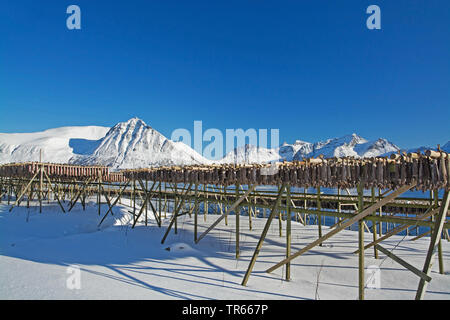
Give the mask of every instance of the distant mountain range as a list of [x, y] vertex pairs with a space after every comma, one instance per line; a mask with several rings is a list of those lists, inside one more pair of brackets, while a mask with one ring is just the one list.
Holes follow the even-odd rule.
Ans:
[[[90, 165], [99, 164], [121, 169], [157, 166], [203, 164], [210, 164], [214, 161], [205, 158], [184, 143], [170, 140], [138, 118], [119, 123], [112, 128], [96, 126], [64, 127], [32, 133], [0, 133], [0, 163], [35, 161], [39, 161], [40, 151], [43, 151], [42, 161], [60, 163], [72, 163]], [[371, 157], [388, 155], [393, 152], [404, 151], [408, 152], [420, 150], [435, 149], [426, 146], [403, 150], [388, 140], [381, 138], [370, 142], [356, 134], [352, 134], [341, 137], [313, 143], [299, 140], [292, 144], [285, 143], [276, 149], [269, 149], [248, 145], [237, 148], [225, 155], [223, 159], [214, 162], [218, 163], [264, 163], [283, 160], [290, 161], [319, 156], [332, 157], [342, 157], [346, 156], [361, 157]], [[450, 141], [440, 148], [450, 153]]]

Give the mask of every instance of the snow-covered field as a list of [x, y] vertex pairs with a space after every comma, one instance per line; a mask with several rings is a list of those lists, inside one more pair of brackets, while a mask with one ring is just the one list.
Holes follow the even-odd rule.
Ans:
[[[120, 205], [114, 208], [114, 216], [109, 216], [98, 231], [97, 226], [100, 219], [94, 202], [84, 212], [79, 204], [68, 214], [62, 213], [56, 204], [46, 204], [41, 215], [36, 207], [28, 208], [21, 206], [8, 213], [8, 207], [4, 202], [0, 205], [0, 299], [358, 299], [358, 258], [353, 252], [357, 247], [357, 232], [344, 231], [327, 241], [323, 247], [317, 247], [292, 262], [292, 281], [284, 281], [284, 269], [280, 268], [272, 274], [265, 273], [266, 268], [283, 259], [285, 238], [279, 238], [278, 222], [274, 221], [246, 288], [240, 285], [266, 219], [253, 219], [253, 231], [248, 231], [248, 217], [241, 216], [241, 258], [235, 261], [234, 215], [229, 217], [229, 225], [221, 224], [196, 245], [193, 241], [193, 219], [186, 215], [179, 218], [177, 235], [172, 230], [164, 245], [160, 242], [170, 219], [165, 219], [163, 228], [158, 228], [151, 218], [147, 227], [141, 223], [132, 230], [129, 221], [128, 206]], [[366, 251], [365, 266], [376, 265], [381, 267], [381, 289], [366, 289], [366, 299], [413, 299], [419, 280], [417, 276], [383, 255], [377, 260], [373, 258], [373, 249]], [[412, 241], [410, 237], [396, 236], [382, 243], [388, 250], [397, 245], [394, 253], [418, 268], [422, 269], [429, 238]], [[450, 274], [439, 275], [435, 263], [425, 299], [450, 299]], [[293, 253], [317, 238], [317, 229], [314, 225], [305, 227], [293, 222]], [[78, 266], [80, 270], [80, 289], [68, 289], [67, 280], [74, 275], [68, 272], [68, 266]], [[199, 234], [209, 226], [218, 216], [209, 214], [205, 223], [201, 214]], [[450, 243], [443, 241], [445, 265], [447, 271], [450, 266]], [[372, 235], [366, 233], [366, 243], [370, 242]], [[103, 204], [102, 216], [108, 207]]]

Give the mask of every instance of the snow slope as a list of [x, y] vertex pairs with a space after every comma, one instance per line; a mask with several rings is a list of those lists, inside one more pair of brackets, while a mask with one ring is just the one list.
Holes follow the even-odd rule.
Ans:
[[72, 127], [64, 127], [46, 130], [41, 132], [25, 133], [0, 133], [0, 163], [35, 161], [39, 161], [40, 150], [42, 149], [43, 155], [43, 161], [63, 163], [67, 163], [70, 159], [78, 153], [85, 152], [86, 145], [94, 143], [108, 132], [109, 128], [97, 126], [74, 126]]

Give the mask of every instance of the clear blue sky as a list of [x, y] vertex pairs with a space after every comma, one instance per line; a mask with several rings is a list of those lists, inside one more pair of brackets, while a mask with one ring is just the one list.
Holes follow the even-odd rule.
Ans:
[[[137, 116], [168, 137], [175, 128], [193, 129], [193, 120], [202, 120], [204, 128], [280, 128], [280, 141], [292, 142], [297, 139], [314, 141], [355, 132], [369, 139], [385, 137], [402, 147], [443, 144], [450, 139], [450, 1], [379, 0], [363, 1], [209, 1], [158, 1], [154, 0], [102, 1], [97, 0], [45, 1], [6, 0], [0, 3], [0, 132], [27, 132], [68, 125], [110, 125]], [[67, 30], [66, 25], [66, 7], [75, 3], [81, 7], [81, 30]], [[366, 9], [371, 3], [381, 7], [381, 30], [367, 30], [366, 25]]]

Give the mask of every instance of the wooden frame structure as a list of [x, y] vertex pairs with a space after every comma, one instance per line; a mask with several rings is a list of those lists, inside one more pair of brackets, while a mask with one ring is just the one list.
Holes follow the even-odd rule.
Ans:
[[[169, 208], [173, 208], [170, 220], [161, 242], [164, 243], [172, 229], [177, 234], [177, 219], [183, 215], [194, 216], [194, 243], [198, 243], [223, 220], [226, 225], [231, 214], [235, 216], [236, 260], [240, 255], [240, 218], [243, 213], [248, 217], [251, 230], [253, 217], [269, 214], [242, 282], [246, 286], [274, 218], [278, 217], [279, 235], [283, 234], [283, 219], [286, 227], [285, 259], [270, 267], [268, 273], [286, 265], [285, 280], [291, 280], [291, 261], [340, 232], [354, 225], [358, 225], [358, 256], [359, 298], [364, 300], [364, 258], [366, 249], [373, 247], [375, 259], [381, 253], [392, 259], [418, 276], [419, 284], [416, 299], [422, 299], [426, 290], [434, 257], [438, 256], [440, 274], [444, 272], [441, 241], [447, 237], [450, 224], [447, 220], [449, 201], [450, 179], [450, 159], [446, 152], [428, 151], [424, 154], [394, 155], [388, 158], [356, 159], [352, 158], [312, 159], [268, 165], [224, 165], [165, 167], [126, 170], [116, 173], [110, 173], [107, 167], [88, 167], [41, 163], [11, 164], [0, 166], [0, 201], [5, 194], [9, 201], [15, 199], [11, 209], [22, 201], [37, 198], [42, 208], [42, 200], [53, 194], [64, 213], [63, 201], [69, 200], [69, 211], [78, 200], [85, 207], [86, 196], [97, 196], [100, 215], [101, 196], [105, 198], [109, 208], [100, 221], [99, 226], [122, 197], [130, 197], [133, 217], [132, 228], [144, 214], [146, 226], [149, 207], [158, 226], [162, 227], [162, 220]], [[419, 238], [417, 227], [430, 227], [430, 246], [421, 271], [382, 246], [382, 241], [398, 233], [415, 229]], [[294, 218], [303, 224], [318, 224], [318, 238], [300, 251], [291, 253], [291, 222]], [[218, 217], [202, 234], [198, 235], [198, 217], [202, 206], [204, 218], [212, 210]], [[429, 197], [401, 197], [407, 190], [419, 190], [430, 193]], [[327, 234], [323, 234], [322, 226], [324, 219], [335, 219]], [[373, 234], [373, 241], [367, 245], [363, 244], [365, 231]], [[351, 194], [348, 188], [355, 188], [358, 194]]]

